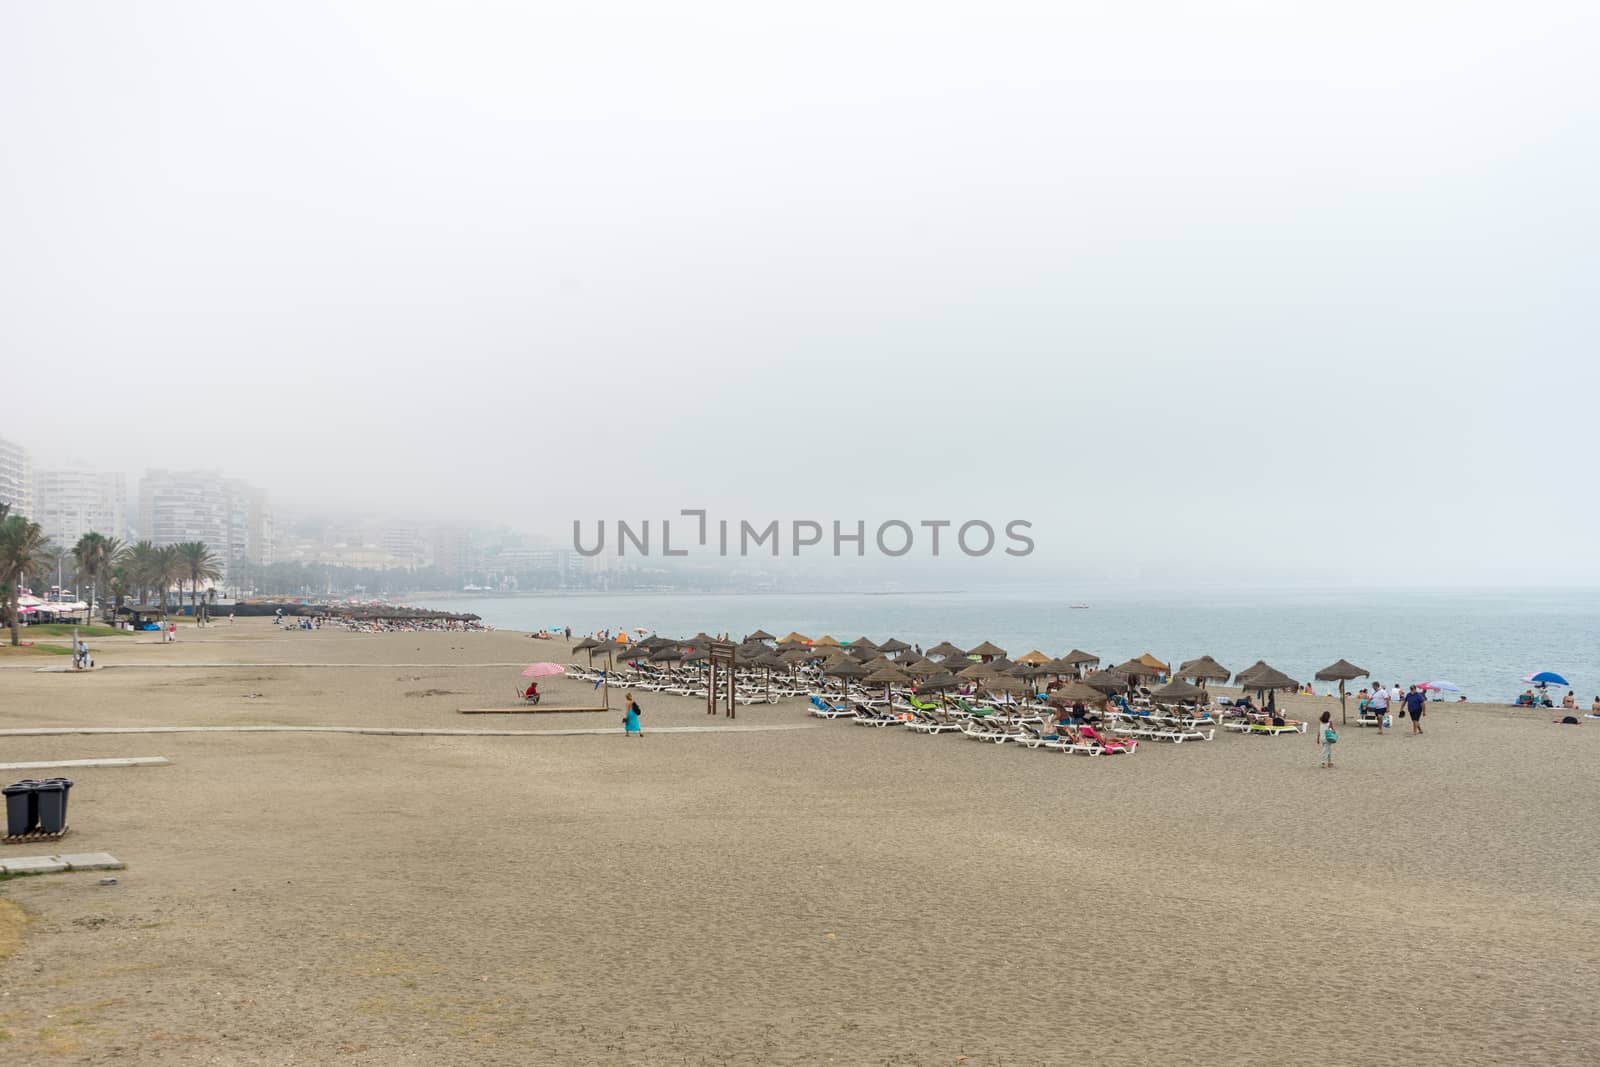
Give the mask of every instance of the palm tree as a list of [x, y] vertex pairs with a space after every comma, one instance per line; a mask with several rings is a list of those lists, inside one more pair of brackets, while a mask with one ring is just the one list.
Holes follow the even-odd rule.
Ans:
[[150, 590], [157, 584], [156, 569], [156, 558], [159, 551], [150, 540], [140, 540], [125, 552], [124, 561], [128, 582], [137, 592], [140, 606], [147, 605]]
[[176, 545], [166, 545], [156, 549], [153, 568], [153, 573], [158, 585], [162, 613], [166, 614], [167, 594], [175, 584], [180, 586], [185, 572], [185, 568]]
[[9, 587], [6, 603], [13, 647], [20, 645], [20, 629], [19, 606], [21, 586], [25, 575], [40, 567], [48, 551], [48, 542], [40, 526], [20, 515], [8, 516], [0, 521], [0, 581]]
[[120, 538], [103, 536], [99, 544], [99, 556], [96, 573], [102, 576], [108, 575], [116, 566], [122, 562], [127, 552], [127, 546]]
[[81, 596], [82, 579], [86, 576], [90, 584], [89, 617], [93, 620], [99, 585], [99, 576], [115, 552], [111, 542], [115, 541], [97, 532], [91, 531], [81, 536], [72, 549], [72, 554], [76, 562]]
[[[191, 584], [191, 616], [199, 619], [197, 602], [199, 581], [204, 580], [211, 582], [221, 578], [220, 560], [208, 547], [205, 543], [196, 541], [183, 543], [176, 546], [178, 556], [182, 566], [187, 573]], [[179, 592], [181, 597], [181, 580]]]

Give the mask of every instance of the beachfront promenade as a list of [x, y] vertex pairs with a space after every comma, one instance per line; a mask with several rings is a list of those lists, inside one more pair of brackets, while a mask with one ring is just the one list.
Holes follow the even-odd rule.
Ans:
[[[0, 883], [0, 899], [24, 907], [29, 920], [0, 971], [8, 991], [0, 1021], [18, 1061], [443, 1063], [948, 1063], [1349, 1062], [1376, 1063], [1595, 1062], [1600, 1045], [1586, 1005], [1600, 905], [1592, 878], [1597, 730], [1552, 727], [1545, 715], [1477, 705], [1431, 704], [1424, 738], [1342, 729], [1338, 769], [1320, 773], [1312, 738], [1218, 734], [1209, 744], [1141, 744], [1133, 758], [1089, 758], [813, 719], [803, 698], [742, 706], [731, 724], [691, 697], [643, 692], [645, 742], [621, 739], [620, 711], [554, 718], [461, 716], [458, 707], [505, 701], [524, 663], [574, 660], [569, 647], [516, 634], [287, 632], [244, 620], [162, 646], [95, 642], [103, 670], [76, 675], [0, 670], [0, 750], [6, 763], [163, 756], [166, 765], [73, 767], [72, 834], [50, 852], [110, 852], [127, 865], [113, 888], [71, 872]], [[599, 698], [592, 682], [541, 678], [546, 701], [576, 706]], [[1284, 714], [1308, 720], [1329, 701], [1284, 697]]]

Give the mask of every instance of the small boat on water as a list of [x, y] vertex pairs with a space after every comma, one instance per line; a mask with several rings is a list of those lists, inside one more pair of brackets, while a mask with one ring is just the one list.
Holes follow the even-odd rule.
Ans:
[[1087, 604], [1071, 604], [1068, 609], [1077, 610], [1086, 610], [1091, 606]]

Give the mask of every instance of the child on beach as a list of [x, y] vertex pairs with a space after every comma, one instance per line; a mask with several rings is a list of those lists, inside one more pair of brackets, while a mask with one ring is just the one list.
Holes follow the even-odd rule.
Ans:
[[1333, 744], [1337, 742], [1338, 735], [1331, 725], [1331, 712], [1325, 710], [1320, 716], [1318, 737], [1321, 754], [1320, 768], [1329, 768], [1333, 767], [1332, 758]]
[[636, 736], [642, 738], [642, 729], [639, 717], [641, 709], [630, 692], [625, 695], [626, 701], [626, 708], [624, 721], [625, 731], [625, 736]]

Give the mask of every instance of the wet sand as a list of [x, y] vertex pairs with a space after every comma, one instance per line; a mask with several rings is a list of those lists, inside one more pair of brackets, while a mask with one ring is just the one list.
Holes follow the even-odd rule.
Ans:
[[[1600, 1057], [1593, 992], [1600, 984], [1600, 891], [1595, 890], [1600, 723], [1556, 728], [1547, 713], [1433, 704], [1421, 738], [1345, 728], [1332, 771], [1319, 770], [1312, 737], [1236, 737], [1095, 759], [828, 723], [804, 730], [651, 735], [652, 726], [711, 724], [700, 702], [644, 693], [646, 737], [630, 742], [610, 715], [464, 716], [457, 706], [502, 702], [518, 679], [513, 663], [572, 657], [523, 635], [302, 633], [242, 619], [164, 645], [106, 638], [93, 643], [104, 670], [78, 677], [0, 666], [0, 727], [276, 724], [503, 730], [616, 725], [613, 736], [411, 737], [302, 733], [0, 737], [0, 760], [166, 755], [171, 766], [72, 770], [71, 834], [57, 849], [7, 845], [4, 853], [109, 850], [129, 864], [113, 888], [86, 873], [3, 881], [0, 894], [29, 915], [15, 955], [0, 964], [0, 1049], [20, 1063], [689, 1064], [1595, 1063]], [[799, 702], [740, 708], [738, 724], [811, 724]], [[584, 704], [597, 696], [589, 685], [558, 678], [542, 684], [549, 700]], [[1324, 706], [1292, 697], [1290, 714]]]

